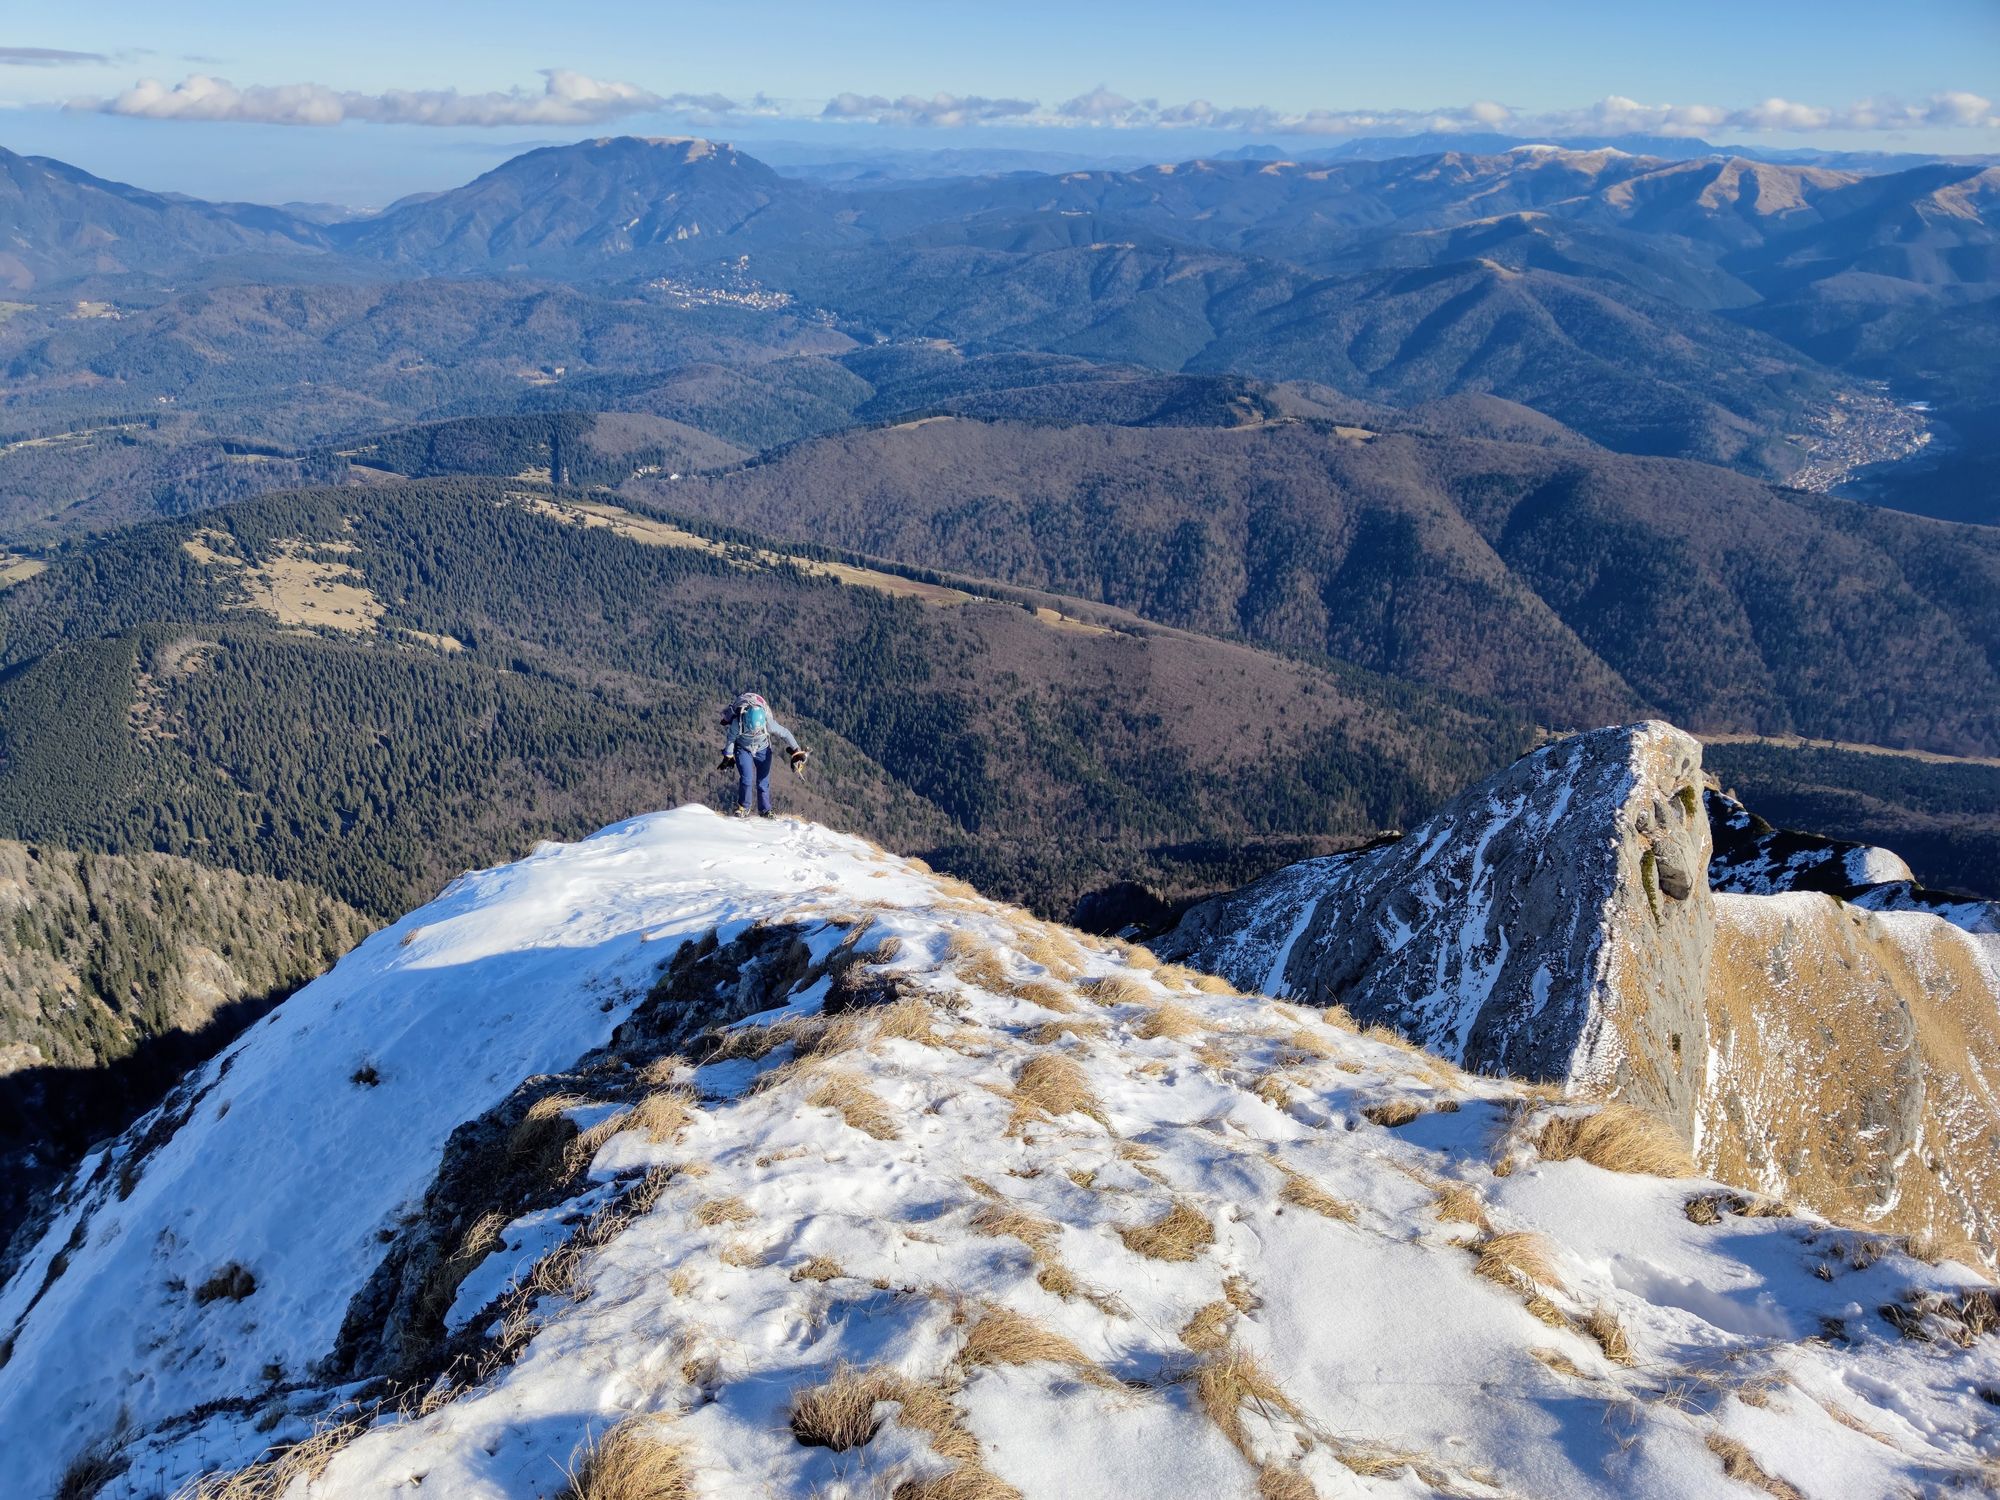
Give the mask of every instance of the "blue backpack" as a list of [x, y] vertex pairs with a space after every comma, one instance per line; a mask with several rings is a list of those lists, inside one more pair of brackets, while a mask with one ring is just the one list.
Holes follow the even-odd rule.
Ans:
[[769, 728], [770, 716], [767, 708], [759, 702], [744, 707], [737, 721], [736, 741], [739, 745], [756, 753], [768, 748], [770, 741]]

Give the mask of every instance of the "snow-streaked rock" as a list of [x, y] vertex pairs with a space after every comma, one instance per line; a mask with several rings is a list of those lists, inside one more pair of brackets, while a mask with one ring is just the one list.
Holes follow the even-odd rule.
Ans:
[[1384, 1024], [1463, 1067], [1549, 1081], [1639, 1102], [1692, 1130], [1704, 1042], [1702, 980], [1713, 939], [1712, 903], [1702, 873], [1710, 853], [1707, 820], [1700, 815], [1700, 745], [1668, 724], [1652, 722], [1580, 735], [1543, 747], [1463, 794], [1398, 842], [1299, 865], [1190, 913], [1160, 950], [1244, 984], [1344, 1008], [1363, 1024]]
[[1697, 742], [1663, 725], [1591, 732], [1547, 747], [1467, 792], [1399, 843], [1291, 866], [1242, 891], [1194, 909], [1159, 948], [1192, 964], [1384, 1023], [1467, 1067], [1559, 1081], [1573, 1095], [1635, 1101], [1672, 1119], [1707, 1172], [1850, 1219], [1995, 1251], [2000, 1213], [2000, 905], [1925, 891], [1892, 851], [1771, 827], [1727, 793], [1703, 787]]
[[[1984, 1283], [1808, 1218], [1740, 1216], [1704, 1182], [1629, 1176], [1535, 1156], [1538, 1099], [1299, 1007], [1230, 992], [1132, 949], [1052, 928], [849, 838], [795, 822], [741, 825], [682, 808], [474, 877], [364, 946], [194, 1078], [185, 1094], [80, 1171], [62, 1221], [3, 1295], [13, 1355], [0, 1371], [0, 1443], [17, 1493], [47, 1494], [70, 1458], [95, 1442], [130, 1463], [101, 1493], [123, 1500], [246, 1463], [345, 1414], [361, 1418], [290, 1484], [291, 1498], [425, 1493], [477, 1500], [555, 1495], [578, 1445], [634, 1414], [659, 1418], [701, 1496], [915, 1496], [959, 1465], [991, 1477], [987, 1496], [1257, 1496], [1291, 1475], [1320, 1495], [1753, 1496], [1726, 1478], [1718, 1450], [1738, 1441], [1760, 1469], [1817, 1497], [1945, 1491], [2000, 1456], [1984, 1388], [2000, 1388], [2000, 1345], [1954, 1315]], [[485, 1232], [442, 1213], [521, 1144], [478, 1126], [553, 1071], [565, 1091], [539, 1096], [579, 1149], [560, 1190]], [[404, 1319], [425, 1236], [449, 1227], [471, 1246], [432, 1300], [469, 1355], [390, 1405], [373, 1321]], [[874, 1437], [841, 1453], [800, 1443], [789, 1422], [795, 1398], [846, 1366], [939, 1398], [954, 1439], [942, 1453], [901, 1398], [879, 1402]], [[1279, 1394], [1212, 1417], [1200, 1397], [1225, 1355], [1254, 1358]], [[1477, 1275], [1477, 1245], [1514, 1231], [1545, 1237], [1534, 1284]], [[1009, 1312], [1051, 1334], [1029, 1362], [977, 1355], [980, 1328]], [[231, 1262], [255, 1278], [248, 1295], [197, 1302], [190, 1288]], [[727, 1042], [694, 1033], [762, 996], [777, 1006]], [[641, 1101], [677, 1087], [686, 1122], [646, 1127]], [[1196, 1226], [1165, 1259], [1144, 1233], [1173, 1214]], [[1082, 1090], [1066, 1102], [1030, 1086], [1039, 1069]]]

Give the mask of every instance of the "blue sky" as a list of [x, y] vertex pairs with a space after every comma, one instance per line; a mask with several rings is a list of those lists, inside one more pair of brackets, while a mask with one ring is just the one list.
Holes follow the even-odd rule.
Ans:
[[1183, 156], [1255, 140], [1307, 144], [1442, 125], [1534, 132], [1652, 130], [1724, 140], [1891, 150], [2000, 151], [2000, 2], [1921, 0], [1894, 8], [1849, 0], [1694, 2], [1643, 8], [1573, 0], [1361, 5], [1273, 0], [1251, 9], [1173, 0], [838, 5], [801, 0], [556, 4], [543, 0], [357, 0], [309, 11], [227, 0], [194, 5], [12, 0], [0, 34], [0, 145], [62, 157], [104, 175], [205, 195], [371, 202], [464, 179], [521, 144], [616, 132], [713, 134], [745, 143], [790, 141], [833, 154], [873, 146], [1020, 146], [1101, 156]]

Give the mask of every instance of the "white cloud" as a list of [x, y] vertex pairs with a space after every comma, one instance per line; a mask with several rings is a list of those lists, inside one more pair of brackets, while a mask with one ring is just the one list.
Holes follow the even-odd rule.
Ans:
[[84, 64], [104, 64], [111, 60], [107, 54], [63, 49], [22, 46], [0, 46], [0, 66], [51, 67]]
[[1023, 119], [1037, 107], [1032, 101], [939, 93], [927, 97], [909, 93], [895, 98], [844, 92], [829, 100], [820, 113], [822, 119], [881, 124], [915, 125], [948, 128]]
[[328, 127], [349, 121], [440, 126], [587, 126], [639, 113], [672, 112], [717, 117], [737, 112], [736, 102], [717, 94], [658, 94], [631, 83], [599, 80], [568, 69], [548, 69], [541, 92], [522, 90], [466, 94], [455, 90], [391, 90], [376, 94], [337, 90], [316, 83], [238, 86], [223, 78], [194, 73], [173, 86], [147, 78], [112, 98], [72, 100], [67, 108], [158, 120], [243, 122]]
[[841, 93], [823, 108], [821, 118], [958, 128], [1001, 123], [1063, 128], [1130, 129], [1194, 128], [1263, 136], [1326, 137], [1491, 131], [1558, 137], [1639, 134], [1696, 137], [1718, 132], [1811, 133], [1826, 131], [1909, 130], [1940, 127], [2000, 129], [1993, 101], [1965, 91], [1942, 93], [1914, 106], [1890, 100], [1868, 100], [1837, 108], [1772, 97], [1748, 106], [1726, 107], [1703, 103], [1647, 103], [1614, 94], [1577, 109], [1528, 114], [1493, 99], [1433, 109], [1315, 109], [1289, 111], [1267, 106], [1222, 107], [1200, 97], [1176, 105], [1130, 98], [1103, 85], [1053, 106], [1025, 100], [950, 95], [885, 97]]

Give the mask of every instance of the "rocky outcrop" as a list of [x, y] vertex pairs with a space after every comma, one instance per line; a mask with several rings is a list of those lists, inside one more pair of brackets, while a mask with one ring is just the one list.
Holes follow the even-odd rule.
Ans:
[[1923, 890], [1892, 852], [1773, 828], [1724, 791], [1703, 787], [1699, 744], [1670, 726], [1650, 723], [1578, 736], [1543, 748], [1460, 797], [1402, 840], [1370, 850], [1292, 866], [1242, 891], [1194, 909], [1157, 949], [1247, 987], [1350, 1010], [1359, 1021], [1380, 1022], [1463, 1066], [1556, 1082], [1576, 1096], [1629, 1099], [1670, 1119], [1708, 1173], [1868, 1224], [1991, 1248], [2000, 1237], [2000, 906]]
[[1468, 1068], [1555, 1082], [1645, 1103], [1692, 1132], [1705, 1043], [1702, 979], [1713, 943], [1713, 903], [1703, 874], [1709, 855], [1698, 742], [1666, 723], [1650, 722], [1581, 735], [1543, 747], [1455, 799], [1405, 838], [1367, 850], [1298, 865], [1192, 913], [1158, 947], [1165, 954], [1217, 970], [1237, 984], [1345, 1008], [1360, 1022], [1383, 1024]]

